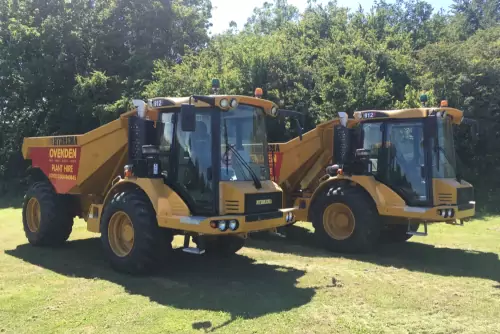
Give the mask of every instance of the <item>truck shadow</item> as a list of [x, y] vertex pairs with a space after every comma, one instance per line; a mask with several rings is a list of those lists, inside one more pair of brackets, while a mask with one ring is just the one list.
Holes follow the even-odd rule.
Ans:
[[488, 279], [500, 283], [500, 264], [499, 255], [495, 253], [451, 248], [442, 248], [413, 241], [396, 244], [383, 244], [370, 254], [343, 254], [330, 252], [321, 248], [318, 244], [312, 232], [299, 226], [291, 226], [286, 228], [287, 235], [285, 239], [260, 234], [257, 239], [250, 240], [246, 246], [258, 249], [268, 250], [276, 252], [296, 254], [301, 256], [318, 257], [342, 257], [389, 267], [403, 268], [409, 270], [430, 273], [445, 276], [451, 276], [470, 277]]
[[[256, 318], [267, 314], [281, 312], [302, 306], [310, 301], [315, 294], [315, 288], [296, 288], [297, 281], [306, 272], [292, 268], [258, 263], [246, 256], [236, 255], [231, 258], [212, 258], [187, 254], [176, 250], [166, 269], [155, 275], [146, 277], [134, 277], [114, 272], [103, 258], [99, 238], [70, 241], [61, 249], [38, 248], [25, 244], [4, 252], [9, 255], [30, 263], [66, 276], [91, 279], [98, 278], [122, 285], [129, 294], [142, 295], [157, 303], [182, 309], [220, 311], [229, 313], [232, 318], [221, 326], [227, 325], [238, 317], [246, 319]], [[211, 322], [206, 318], [201, 327], [211, 327]], [[193, 327], [201, 325], [194, 323]]]
[[6, 194], [1, 194], [0, 197], [0, 210], [5, 209], [18, 209], [22, 207], [23, 201], [23, 197], [19, 195], [12, 195], [8, 193]]

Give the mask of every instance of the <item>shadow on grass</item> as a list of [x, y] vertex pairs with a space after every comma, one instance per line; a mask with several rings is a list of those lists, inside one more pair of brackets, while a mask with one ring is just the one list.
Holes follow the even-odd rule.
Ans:
[[18, 209], [22, 207], [23, 197], [23, 195], [19, 194], [7, 193], [5, 194], [1, 194], [0, 197], [0, 210], [3, 209], [11, 208]]
[[[459, 276], [481, 278], [500, 282], [500, 263], [498, 254], [478, 251], [449, 248], [441, 248], [426, 244], [411, 241], [397, 244], [389, 244], [381, 245], [373, 252], [369, 254], [347, 254], [333, 253], [320, 248], [312, 232], [300, 226], [290, 226], [285, 229], [287, 237], [284, 239], [263, 235], [247, 243], [246, 247], [268, 250], [284, 253], [290, 253], [302, 256], [317, 257], [328, 257], [337, 256], [360, 261], [372, 263], [383, 266], [394, 267], [446, 276]], [[265, 240], [272, 237], [272, 243]]]
[[191, 325], [195, 328], [213, 331], [232, 322], [238, 317], [250, 319], [299, 307], [309, 302], [315, 294], [315, 290], [311, 288], [296, 288], [297, 281], [305, 272], [297, 269], [265, 264], [258, 264], [253, 260], [245, 256], [237, 255], [231, 258], [212, 258], [187, 254], [176, 250], [169, 263], [167, 269], [156, 275], [148, 277], [133, 277], [114, 272], [103, 258], [100, 242], [98, 238], [69, 241], [62, 249], [37, 248], [26, 243], [4, 253], [63, 275], [90, 279], [97, 278], [109, 281], [123, 286], [128, 293], [145, 296], [157, 303], [182, 309], [220, 311], [230, 313], [231, 319], [221, 325], [213, 328], [210, 319]]

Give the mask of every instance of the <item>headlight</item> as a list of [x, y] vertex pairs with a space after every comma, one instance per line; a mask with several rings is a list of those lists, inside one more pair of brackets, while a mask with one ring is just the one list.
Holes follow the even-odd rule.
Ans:
[[271, 114], [274, 116], [276, 116], [277, 112], [277, 110], [276, 106], [273, 106], [271, 110]]
[[229, 106], [229, 102], [228, 100], [224, 98], [225, 99], [221, 99], [220, 102], [220, 106], [223, 108], [228, 108]]
[[235, 230], [238, 228], [238, 221], [236, 220], [230, 220], [229, 224], [229, 228], [234, 231]]
[[220, 231], [224, 231], [227, 230], [227, 222], [223, 220], [220, 220], [218, 223], [218, 227]]
[[230, 103], [231, 108], [236, 108], [238, 106], [238, 102], [237, 100], [233, 98]]

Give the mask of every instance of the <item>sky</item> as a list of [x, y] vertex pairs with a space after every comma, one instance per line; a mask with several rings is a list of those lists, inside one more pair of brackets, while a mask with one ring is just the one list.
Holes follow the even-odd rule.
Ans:
[[[212, 10], [212, 21], [213, 25], [210, 32], [213, 34], [221, 33], [229, 27], [229, 24], [233, 19], [237, 24], [240, 30], [246, 22], [247, 18], [252, 14], [254, 8], [262, 6], [265, 0], [211, 0], [213, 9]], [[374, 0], [337, 0], [338, 6], [348, 7], [355, 10], [360, 5], [367, 10], [373, 5]], [[426, 2], [430, 3], [436, 11], [441, 8], [447, 10], [454, 0], [426, 0]], [[307, 0], [288, 0], [288, 3], [297, 7], [301, 12], [307, 7]], [[329, 0], [317, 0], [318, 3], [327, 3]], [[395, 1], [387, 0], [390, 3]], [[266, 0], [270, 2], [273, 0]]]

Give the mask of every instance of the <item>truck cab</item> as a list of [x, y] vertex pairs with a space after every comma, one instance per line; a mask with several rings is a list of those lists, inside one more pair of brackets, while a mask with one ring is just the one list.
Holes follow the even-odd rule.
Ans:
[[[354, 113], [354, 119], [359, 121], [357, 135], [354, 141], [354, 157], [357, 150], [362, 150], [365, 158], [369, 159], [369, 169], [368, 174], [400, 196], [405, 201], [405, 210], [411, 210], [419, 213], [419, 218], [428, 222], [468, 218], [473, 216], [475, 209], [473, 186], [461, 178], [457, 168], [453, 130], [453, 126], [462, 123], [463, 112], [453, 108], [444, 107], [435, 109], [423, 108], [386, 111], [360, 111]], [[387, 213], [397, 215], [399, 211], [395, 208]]]

